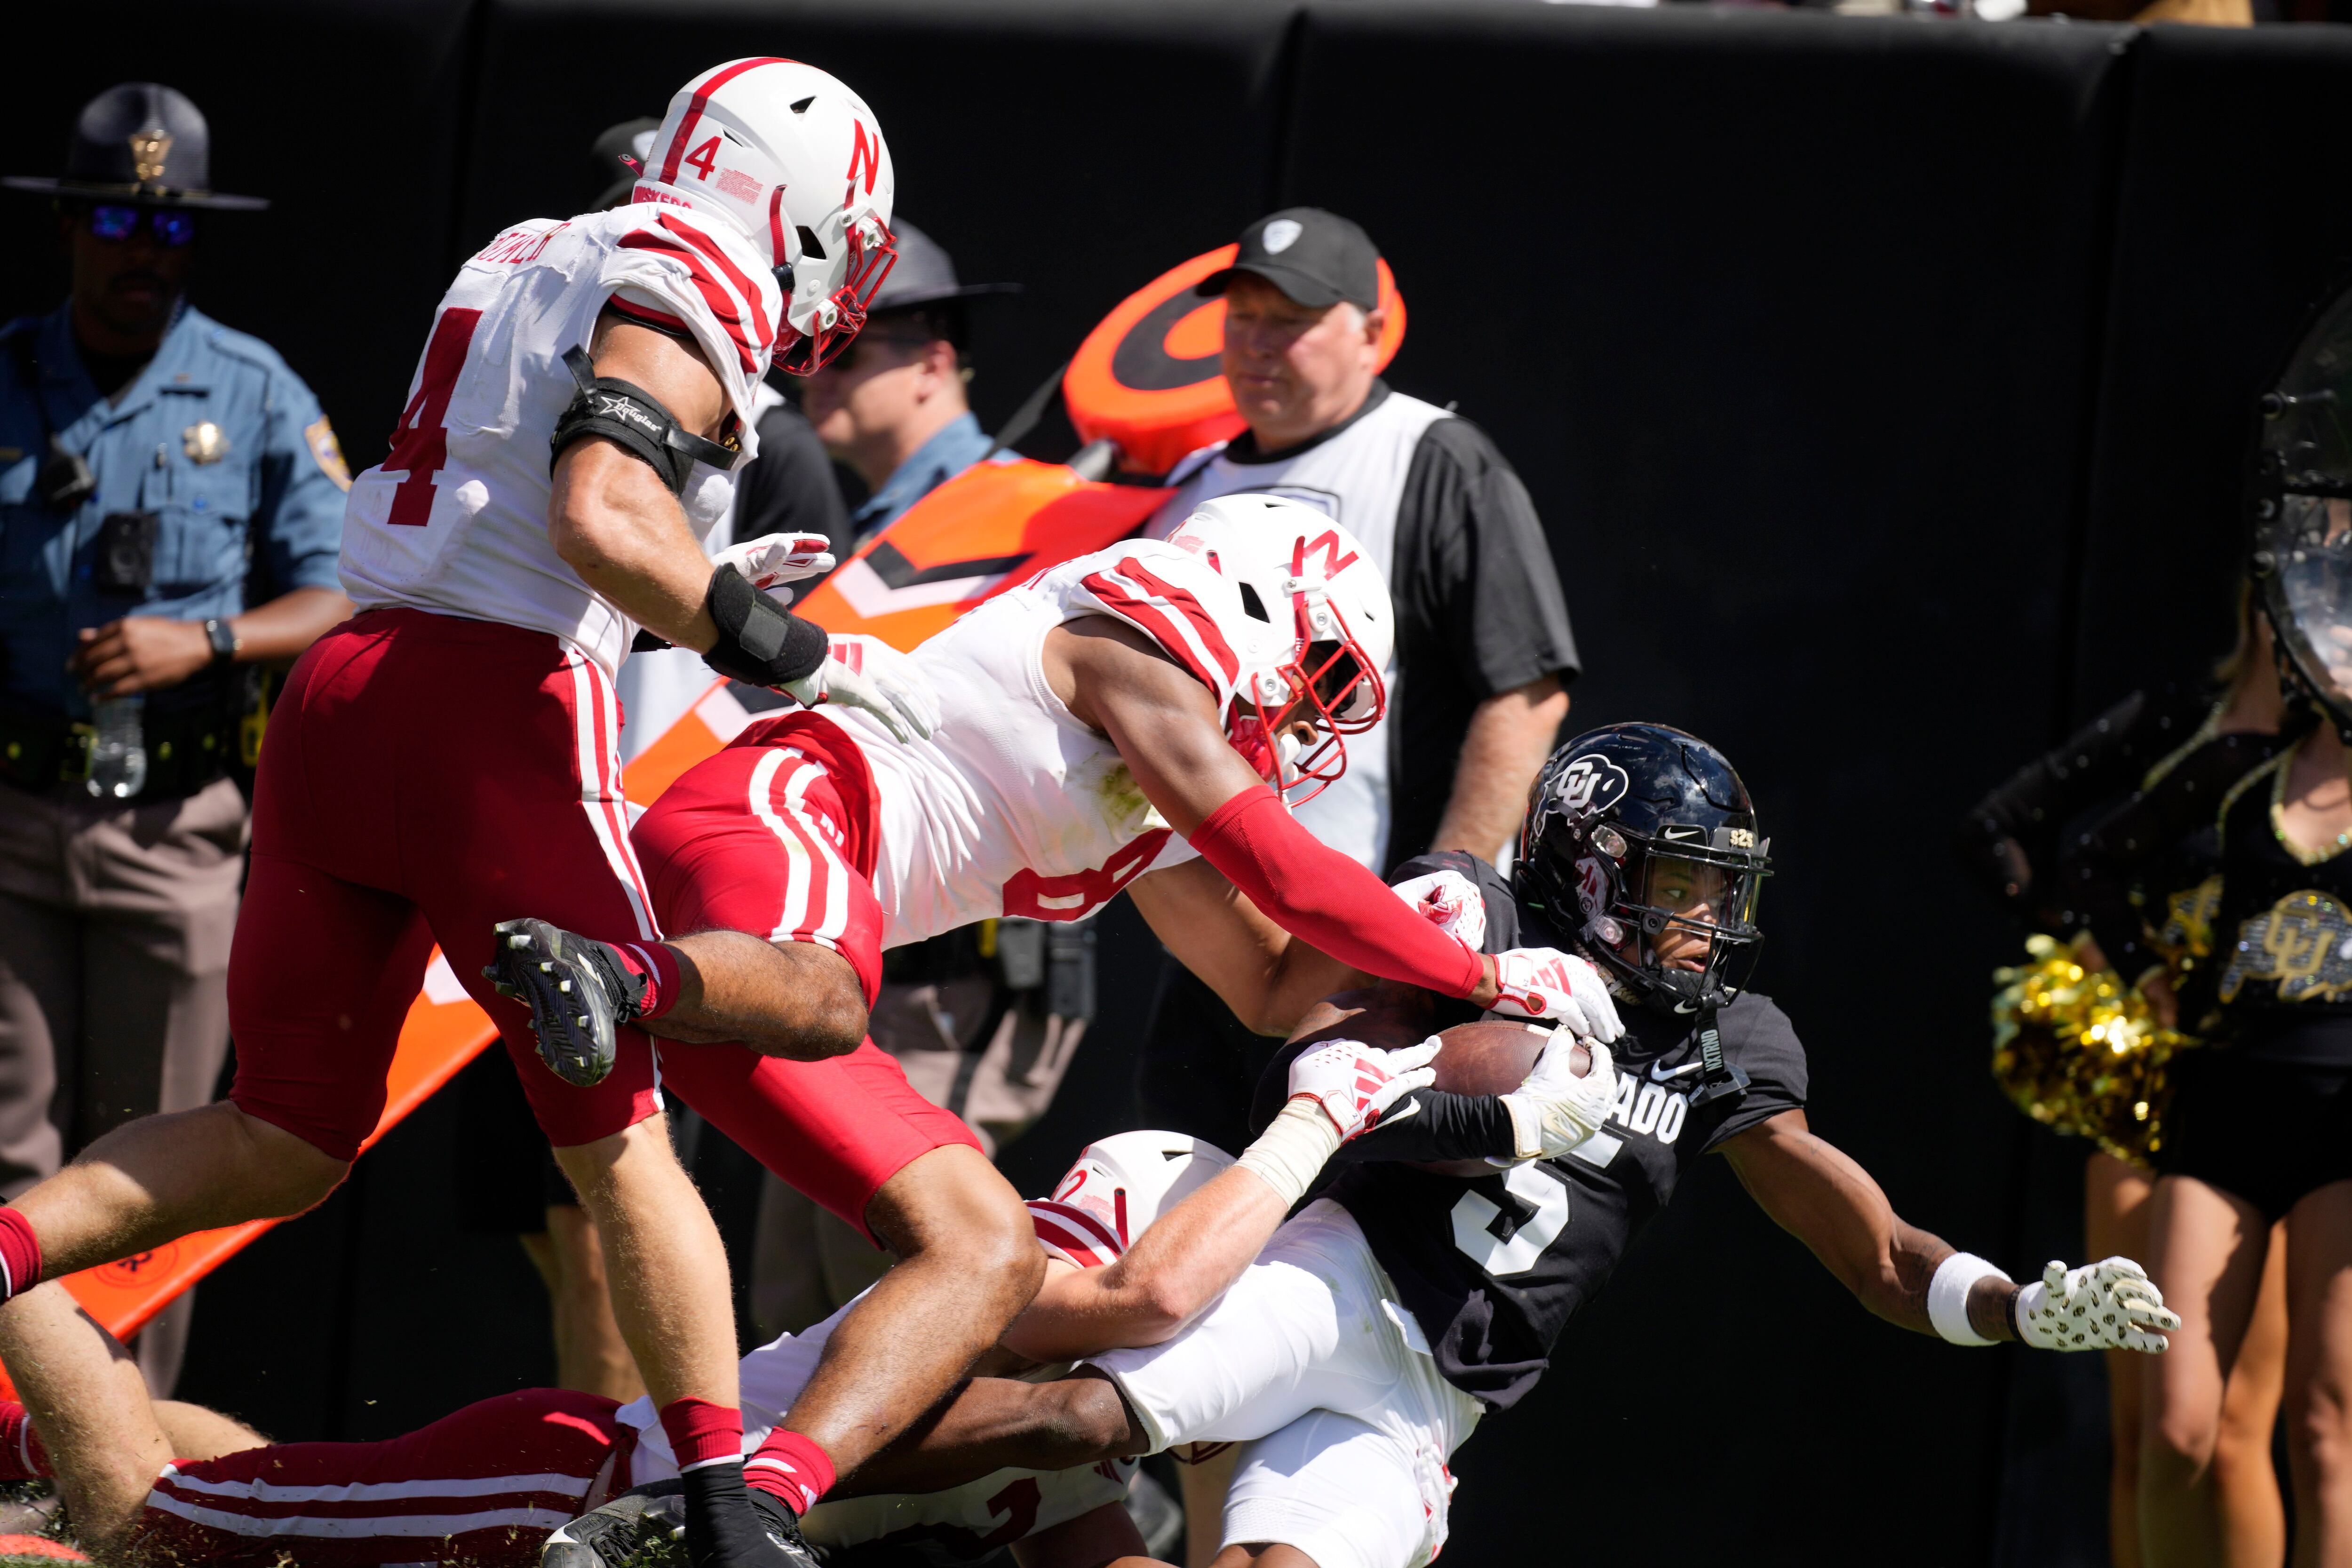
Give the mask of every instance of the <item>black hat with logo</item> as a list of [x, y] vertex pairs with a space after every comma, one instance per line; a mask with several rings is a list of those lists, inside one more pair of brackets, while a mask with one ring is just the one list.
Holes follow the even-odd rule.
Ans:
[[59, 177], [8, 176], [0, 183], [11, 188], [89, 201], [221, 210], [264, 210], [267, 199], [215, 193], [210, 188], [208, 129], [204, 115], [185, 95], [159, 83], [133, 82], [109, 88], [89, 102], [79, 116], [68, 143], [64, 173]]
[[1345, 300], [1370, 312], [1379, 305], [1378, 251], [1364, 230], [1353, 222], [1318, 207], [1288, 207], [1259, 220], [1243, 232], [1234, 265], [1208, 276], [1196, 286], [1196, 294], [1212, 297], [1223, 295], [1234, 272], [1250, 273], [1273, 284], [1295, 302], [1312, 309], [1326, 309]]

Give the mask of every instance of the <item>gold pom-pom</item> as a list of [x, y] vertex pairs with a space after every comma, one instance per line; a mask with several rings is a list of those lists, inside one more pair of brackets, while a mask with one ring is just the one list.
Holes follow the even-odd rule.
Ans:
[[2143, 1166], [2162, 1142], [2162, 1117], [2171, 1089], [2170, 1060], [2178, 1051], [2196, 1046], [2194, 1038], [2158, 1024], [2144, 996], [2108, 970], [2091, 971], [2084, 961], [2087, 934], [2064, 946], [2044, 934], [2028, 938], [2029, 963], [1998, 971], [1991, 1011], [1994, 1031], [1993, 1074], [2005, 1093], [2030, 1116], [2063, 1134], [2094, 1138], [2108, 1153]]

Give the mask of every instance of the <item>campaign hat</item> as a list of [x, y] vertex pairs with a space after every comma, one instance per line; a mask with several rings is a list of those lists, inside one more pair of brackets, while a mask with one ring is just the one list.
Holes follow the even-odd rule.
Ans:
[[220, 210], [260, 211], [268, 205], [267, 199], [215, 192], [210, 184], [208, 128], [203, 113], [183, 93], [157, 82], [131, 82], [111, 87], [92, 99], [79, 113], [69, 139], [63, 174], [55, 177], [18, 175], [0, 179], [9, 188], [97, 202]]

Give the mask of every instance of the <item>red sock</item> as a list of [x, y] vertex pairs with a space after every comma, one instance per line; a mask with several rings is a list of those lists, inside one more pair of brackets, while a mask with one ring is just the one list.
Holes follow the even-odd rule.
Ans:
[[14, 1481], [49, 1478], [53, 1473], [46, 1453], [31, 1426], [25, 1406], [14, 1401], [0, 1401], [0, 1481]]
[[741, 1427], [740, 1411], [691, 1396], [675, 1401], [660, 1409], [660, 1421], [668, 1438], [677, 1468], [682, 1472], [718, 1461], [739, 1461], [741, 1458]]
[[745, 1465], [746, 1486], [766, 1491], [781, 1500], [797, 1516], [804, 1515], [835, 1482], [835, 1471], [831, 1459], [818, 1445], [801, 1434], [780, 1427], [773, 1428]]
[[20, 1211], [9, 1206], [0, 1206], [0, 1301], [28, 1290], [40, 1282], [42, 1268], [41, 1248], [30, 1225]]
[[633, 942], [612, 944], [633, 973], [645, 978], [647, 988], [639, 1008], [640, 1018], [659, 1017], [674, 1005], [679, 994], [680, 975], [677, 952], [662, 942]]

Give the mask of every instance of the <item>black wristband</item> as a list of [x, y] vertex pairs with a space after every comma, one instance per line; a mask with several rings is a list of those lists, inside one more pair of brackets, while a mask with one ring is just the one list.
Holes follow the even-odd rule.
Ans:
[[712, 669], [729, 678], [764, 687], [779, 687], [814, 673], [825, 659], [829, 645], [824, 629], [790, 614], [779, 601], [755, 588], [731, 563], [713, 571], [705, 604], [719, 631], [719, 640], [704, 657]]

